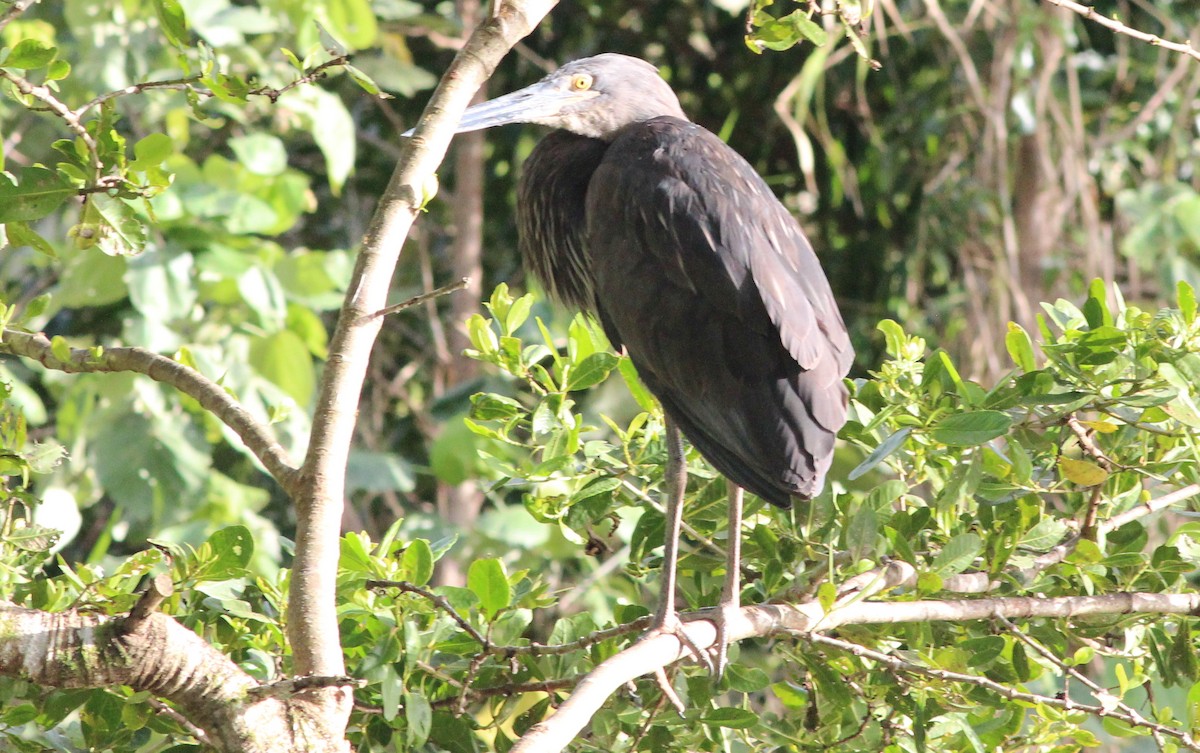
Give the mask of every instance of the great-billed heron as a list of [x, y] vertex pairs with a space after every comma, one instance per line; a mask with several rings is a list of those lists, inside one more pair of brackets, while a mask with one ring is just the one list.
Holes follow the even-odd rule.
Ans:
[[469, 108], [459, 124], [459, 133], [519, 121], [557, 129], [541, 140], [525, 163], [517, 203], [520, 248], [526, 266], [555, 299], [595, 315], [615, 348], [625, 350], [665, 412], [668, 455], [667, 524], [661, 597], [654, 625], [660, 631], [680, 632], [674, 604], [675, 568], [686, 472], [679, 430], [729, 482], [728, 559], [723, 595], [718, 610], [717, 672], [724, 670], [727, 619], [738, 606], [742, 488], [782, 508], [819, 493], [831, 463], [836, 434], [846, 420], [848, 394], [843, 380], [854, 358], [849, 338], [828, 282], [803, 231], [752, 167], [714, 134], [688, 120], [671, 88], [648, 62], [624, 55], [603, 54], [569, 63], [530, 87]]

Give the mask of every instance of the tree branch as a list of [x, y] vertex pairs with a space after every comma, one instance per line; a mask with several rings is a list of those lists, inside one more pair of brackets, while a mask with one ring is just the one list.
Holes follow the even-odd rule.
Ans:
[[[814, 643], [830, 643], [822, 633], [841, 626], [911, 622], [981, 620], [999, 618], [1069, 618], [1098, 615], [1163, 614], [1200, 615], [1200, 594], [1121, 593], [1112, 595], [1048, 598], [1016, 597], [953, 601], [877, 602], [848, 599], [844, 606], [836, 605], [827, 613], [816, 599], [799, 604], [768, 604], [743, 607], [726, 625], [727, 640], [734, 643], [748, 638], [792, 634]], [[600, 664], [577, 685], [574, 692], [550, 717], [531, 728], [512, 749], [511, 753], [551, 753], [565, 749], [612, 694], [629, 682], [693, 654], [680, 638], [670, 634], [658, 634], [635, 644]], [[698, 650], [708, 650], [717, 639], [710, 609], [684, 616], [684, 632]], [[1028, 695], [994, 682], [1003, 693], [1022, 698]], [[1074, 709], [1087, 710], [1093, 708], [1075, 704]], [[1179, 738], [1181, 733], [1174, 731], [1163, 733]]]
[[222, 387], [193, 369], [169, 358], [138, 347], [96, 348], [92, 349], [70, 348], [65, 360], [55, 354], [53, 343], [44, 334], [23, 332], [6, 328], [0, 334], [0, 352], [13, 354], [37, 361], [47, 368], [68, 373], [99, 373], [134, 372], [171, 386], [196, 400], [204, 408], [232, 429], [284, 490], [293, 493], [297, 479], [297, 472], [287, 452], [269, 431]]
[[1200, 60], [1200, 50], [1193, 48], [1190, 42], [1179, 43], [1165, 40], [1158, 36], [1129, 27], [1117, 20], [1097, 12], [1095, 8], [1078, 3], [1071, 0], [1045, 0], [1050, 4], [1070, 10], [1088, 20], [1093, 21], [1113, 31], [1150, 44]]
[[[385, 306], [391, 278], [406, 237], [422, 203], [422, 188], [441, 162], [453, 134], [454, 126], [474, 93], [490, 75], [505, 53], [532, 29], [555, 4], [557, 0], [508, 0], [497, 4], [497, 13], [479, 25], [440, 81], [411, 141], [407, 144], [367, 230], [329, 348], [330, 355], [319, 390], [308, 452], [302, 467], [298, 494], [294, 497], [297, 518], [296, 545], [289, 596], [287, 625], [296, 674], [334, 676], [345, 674], [335, 603], [340, 528], [345, 492], [345, 472], [357, 414], [357, 408], [371, 350], [383, 320], [367, 317]], [[313, 702], [322, 704], [329, 726], [343, 729], [353, 701], [346, 691], [306, 690]]]
[[470, 282], [469, 278], [463, 277], [458, 280], [425, 293], [419, 294], [400, 303], [389, 306], [366, 316], [367, 320], [391, 315], [405, 310], [467, 287]]
[[98, 181], [101, 176], [102, 165], [96, 140], [83, 124], [77, 114], [56, 97], [53, 91], [47, 87], [36, 85], [9, 70], [0, 68], [0, 78], [10, 81], [20, 93], [40, 100], [72, 130], [86, 147], [93, 172], [93, 180]]
[[[872, 595], [886, 588], [895, 588], [915, 585], [919, 574], [916, 568], [906, 562], [894, 561], [880, 567], [853, 577], [842, 584], [838, 593], [860, 590], [872, 584], [878, 586], [867, 595]], [[1105, 535], [1133, 521], [1200, 494], [1200, 484], [1191, 484], [1138, 505], [1127, 511], [1101, 522], [1095, 526], [1095, 535]], [[1078, 533], [1069, 536], [1053, 548], [1036, 557], [1028, 567], [1006, 573], [1019, 581], [1027, 582], [1046, 569], [1061, 562], [1074, 551], [1082, 535]], [[957, 593], [986, 593], [999, 587], [1000, 583], [985, 572], [967, 572], [946, 577], [942, 584], [942, 591]]]
[[921, 675], [944, 681], [969, 684], [985, 688], [1010, 700], [1018, 700], [1036, 704], [1042, 704], [1072, 711], [1080, 711], [1099, 717], [1109, 716], [1120, 720], [1130, 725], [1148, 728], [1154, 733], [1174, 737], [1189, 749], [1200, 750], [1190, 736], [1179, 730], [1148, 721], [1139, 715], [1131, 715], [1124, 711], [1109, 709], [1101, 705], [1091, 705], [1078, 703], [1067, 697], [1053, 697], [1021, 691], [985, 677], [927, 667], [850, 642], [818, 634], [804, 636], [812, 644], [829, 646], [884, 665], [897, 672]]
[[13, 20], [21, 15], [30, 7], [40, 0], [13, 0], [8, 8], [0, 17], [0, 33]]
[[50, 688], [97, 688], [124, 685], [165, 698], [177, 706], [186, 722], [202, 731], [205, 742], [220, 751], [262, 753], [291, 749], [320, 750], [329, 749], [310, 745], [313, 726], [309, 709], [305, 705], [252, 697], [249, 692], [257, 686], [256, 681], [193, 632], [162, 613], [152, 612], [124, 617], [109, 617], [75, 612], [49, 613], [0, 602], [0, 675], [20, 678]]
[[[1044, 645], [1019, 629], [1014, 623], [1003, 617], [996, 618], [1016, 638], [1032, 648], [1047, 661], [1055, 666], [1064, 676], [1074, 680], [1085, 686], [1103, 708], [1116, 707], [1138, 726], [1149, 728], [1160, 750], [1164, 749], [1162, 736], [1163, 732], [1158, 725], [1146, 719], [1138, 711], [1073, 667], [1068, 665]], [[1188, 747], [1196, 750], [1196, 743], [1188, 736], [1184, 734], [1182, 738]]]

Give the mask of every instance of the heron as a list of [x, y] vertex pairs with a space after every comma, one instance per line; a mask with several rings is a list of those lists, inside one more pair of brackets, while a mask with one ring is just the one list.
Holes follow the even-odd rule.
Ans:
[[847, 419], [848, 395], [844, 380], [854, 357], [849, 335], [819, 260], [799, 225], [747, 161], [714, 134], [687, 119], [673, 90], [652, 64], [634, 57], [609, 52], [568, 63], [531, 86], [468, 108], [457, 127], [459, 133], [517, 122], [552, 127], [525, 161], [518, 188], [517, 221], [522, 262], [554, 300], [594, 315], [616, 350], [625, 352], [662, 407], [667, 450], [664, 558], [661, 593], [651, 632], [674, 632], [687, 644], [675, 606], [676, 566], [687, 472], [681, 434], [728, 480], [729, 500], [726, 573], [715, 619], [718, 635], [710, 665], [719, 677], [726, 664], [726, 624], [740, 605], [740, 548], [744, 489], [783, 509], [820, 493], [832, 460], [836, 435]]

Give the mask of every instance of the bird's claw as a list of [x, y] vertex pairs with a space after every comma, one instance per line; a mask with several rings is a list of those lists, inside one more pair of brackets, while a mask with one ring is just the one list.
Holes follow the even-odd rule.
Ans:
[[716, 630], [716, 639], [711, 650], [712, 656], [709, 665], [715, 681], [719, 683], [723, 677], [728, 664], [728, 647], [729, 643], [727, 635], [728, 626], [732, 615], [738, 611], [739, 607], [735, 605], [719, 605], [715, 609], [713, 620]]
[[674, 636], [688, 651], [698, 663], [704, 665], [707, 670], [711, 672], [715, 671], [712, 656], [706, 651], [698, 646], [693, 639], [689, 636], [677, 614], [671, 614], [665, 617], [658, 618], [655, 624], [642, 636], [641, 640], [649, 640], [664, 634]]

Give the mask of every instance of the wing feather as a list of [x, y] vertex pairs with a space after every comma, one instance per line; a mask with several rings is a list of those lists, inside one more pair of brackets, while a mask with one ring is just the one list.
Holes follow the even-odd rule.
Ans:
[[711, 133], [689, 122], [664, 116], [626, 127], [614, 138], [587, 187], [585, 236], [601, 321], [611, 339], [624, 344], [646, 382], [691, 441], [724, 475], [771, 502], [787, 507], [792, 495], [810, 497], [819, 492], [831, 460], [836, 433], [845, 422], [847, 394], [842, 380], [854, 358], [847, 333], [819, 262], [799, 227], [749, 164]]

